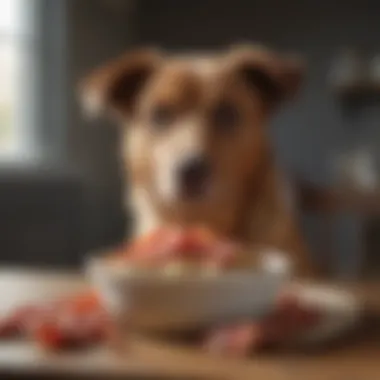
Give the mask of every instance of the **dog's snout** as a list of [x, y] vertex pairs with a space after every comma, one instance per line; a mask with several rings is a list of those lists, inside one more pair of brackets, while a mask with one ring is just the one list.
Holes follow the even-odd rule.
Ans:
[[202, 181], [208, 176], [209, 172], [209, 166], [207, 160], [202, 156], [195, 156], [185, 161], [180, 170], [181, 179], [185, 182], [193, 183]]
[[180, 166], [179, 171], [179, 178], [181, 189], [181, 193], [187, 196], [196, 196], [201, 195], [204, 193], [208, 180], [210, 173], [210, 166], [206, 157], [202, 156], [195, 156], [188, 159]]

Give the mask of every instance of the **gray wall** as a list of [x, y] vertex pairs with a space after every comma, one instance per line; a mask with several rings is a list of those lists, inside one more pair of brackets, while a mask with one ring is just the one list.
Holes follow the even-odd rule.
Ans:
[[78, 97], [75, 91], [79, 82], [92, 70], [107, 61], [121, 54], [130, 46], [134, 31], [133, 22], [133, 1], [123, 1], [122, 8], [107, 8], [103, 2], [88, 0], [68, 0], [67, 19], [68, 45], [68, 72], [69, 76], [68, 99], [68, 138], [67, 155], [70, 163], [76, 165], [81, 173], [85, 184], [86, 217], [85, 226], [85, 251], [102, 247], [118, 242], [124, 236], [125, 228], [125, 217], [121, 205], [121, 185], [119, 175], [119, 166], [117, 144], [117, 129], [104, 120], [94, 121], [85, 120], [79, 106]]

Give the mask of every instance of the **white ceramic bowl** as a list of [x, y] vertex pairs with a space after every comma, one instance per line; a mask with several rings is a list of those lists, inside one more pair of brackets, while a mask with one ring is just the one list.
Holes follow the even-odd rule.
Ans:
[[135, 272], [122, 267], [115, 267], [98, 258], [94, 258], [88, 262], [87, 271], [89, 278], [101, 295], [105, 305], [111, 313], [120, 320], [128, 320], [135, 328], [148, 329], [175, 330], [191, 328], [239, 317], [261, 317], [272, 309], [277, 294], [286, 279], [285, 274], [273, 273], [258, 273], [251, 271], [236, 271], [216, 275], [186, 274], [167, 276], [161, 273], [151, 271], [147, 272]]

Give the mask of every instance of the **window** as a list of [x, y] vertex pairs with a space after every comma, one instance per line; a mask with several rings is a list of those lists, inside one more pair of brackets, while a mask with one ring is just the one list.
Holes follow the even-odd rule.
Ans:
[[35, 126], [35, 117], [36, 109], [35, 105], [36, 75], [35, 67], [36, 43], [34, 12], [35, 0], [0, 0], [0, 122], [0, 159], [20, 157], [32, 154], [33, 146], [33, 137]]

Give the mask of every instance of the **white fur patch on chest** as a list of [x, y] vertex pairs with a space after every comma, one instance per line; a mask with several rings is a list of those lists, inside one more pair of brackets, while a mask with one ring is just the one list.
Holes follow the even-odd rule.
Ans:
[[135, 218], [134, 236], [141, 236], [146, 234], [155, 229], [159, 226], [159, 219], [150, 201], [147, 193], [145, 189], [141, 187], [134, 187], [131, 191], [129, 197], [129, 201], [133, 210]]

